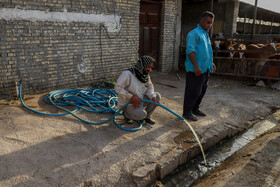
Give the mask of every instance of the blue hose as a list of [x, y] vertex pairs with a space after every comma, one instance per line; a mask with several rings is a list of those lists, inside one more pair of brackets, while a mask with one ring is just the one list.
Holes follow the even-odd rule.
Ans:
[[[22, 84], [20, 84], [19, 90], [19, 94], [20, 100], [23, 106], [29, 110], [36, 113], [44, 115], [55, 116], [59, 116], [71, 114], [72, 115], [83, 122], [95, 125], [100, 125], [108, 122], [113, 119], [114, 124], [119, 128], [126, 131], [137, 131], [141, 129], [143, 125], [140, 121], [136, 121], [139, 123], [139, 126], [135, 128], [125, 128], [118, 124], [116, 120], [116, 116], [122, 114], [122, 110], [129, 104], [132, 102], [129, 102], [121, 108], [117, 110], [116, 105], [118, 96], [116, 92], [112, 89], [105, 89], [101, 88], [91, 89], [64, 89], [52, 91], [45, 97], [45, 103], [52, 104], [58, 108], [64, 110], [66, 113], [57, 114], [45, 113], [32, 109], [25, 105], [22, 98]], [[82, 109], [90, 112], [97, 113], [102, 113], [104, 114], [112, 112], [114, 114], [110, 118], [104, 121], [100, 122], [93, 122], [83, 119], [74, 113], [80, 109]], [[139, 100], [142, 102], [146, 102], [158, 105], [159, 106], [170, 112], [182, 120], [185, 119], [173, 111], [163, 105], [154, 102], [149, 100]], [[73, 106], [77, 107], [75, 110], [71, 111], [62, 106]]]
[[[117, 101], [117, 94], [114, 90], [102, 89], [64, 89], [60, 90], [52, 91], [44, 99], [46, 103], [55, 105], [58, 108], [66, 111], [66, 113], [58, 114], [53, 114], [40, 112], [32, 109], [25, 105], [22, 98], [22, 94], [21, 90], [23, 85], [20, 82], [19, 94], [22, 105], [33, 112], [40, 114], [47, 115], [57, 116], [70, 114], [82, 121], [89, 124], [98, 125], [106, 123], [113, 119], [115, 125], [119, 128], [123, 130], [132, 132], [137, 131], [141, 129], [143, 125], [140, 121], [136, 121], [140, 124], [137, 128], [127, 128], [123, 127], [116, 122], [116, 116], [123, 113], [121, 112], [130, 102], [127, 103], [117, 111], [116, 105]], [[99, 113], [106, 113], [113, 112], [114, 114], [108, 119], [104, 121], [96, 123], [81, 118], [74, 113], [80, 109], [83, 109], [90, 112]], [[179, 118], [185, 122], [189, 126], [196, 138], [198, 142], [202, 152], [205, 163], [207, 166], [206, 158], [203, 149], [202, 145], [197, 135], [192, 127], [184, 118], [168, 108], [163, 105], [154, 102], [149, 100], [139, 100], [142, 102], [146, 102], [154, 104], [159, 106], [163, 108]], [[61, 106], [73, 106], [77, 107], [75, 110], [71, 111]]]

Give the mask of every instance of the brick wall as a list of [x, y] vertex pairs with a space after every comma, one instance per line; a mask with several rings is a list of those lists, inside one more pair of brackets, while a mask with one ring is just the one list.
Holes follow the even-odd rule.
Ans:
[[161, 32], [162, 30], [161, 37], [161, 41], [160, 62], [161, 62], [159, 67], [161, 72], [171, 72], [174, 68], [174, 55], [175, 35], [175, 29], [176, 19], [175, 15], [177, 10], [176, 5], [177, 0], [164, 0], [163, 2], [162, 15], [162, 20], [161, 27], [162, 25]]
[[[0, 61], [1, 65], [0, 70], [0, 96], [16, 95], [15, 82], [21, 79], [23, 86], [24, 95], [57, 89], [86, 86], [98, 81], [109, 80], [116, 77], [125, 69], [129, 67], [137, 61], [139, 45], [139, 22], [140, 0], [52, 0], [0, 0]], [[161, 71], [165, 72], [173, 70], [174, 42], [174, 34], [175, 4], [173, 0], [165, 0], [163, 4], [163, 9], [161, 49], [161, 58], [160, 56]], [[87, 18], [79, 19], [79, 15], [75, 14], [82, 14], [82, 16], [93, 16], [87, 22]], [[20, 18], [15, 16], [14, 12], [20, 13]], [[105, 19], [111, 19], [111, 22]]]

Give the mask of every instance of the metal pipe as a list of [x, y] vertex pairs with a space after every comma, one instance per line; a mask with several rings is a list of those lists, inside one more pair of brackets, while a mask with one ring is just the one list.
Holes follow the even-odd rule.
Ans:
[[261, 30], [262, 22], [262, 14], [261, 17], [259, 21], [261, 21], [259, 23], [259, 27], [258, 34], [261, 34]]
[[246, 25], [247, 13], [246, 11], [245, 15], [243, 27], [243, 34], [245, 34]]
[[270, 30], [270, 34], [272, 34], [272, 30], [273, 26], [274, 17], [272, 17]]
[[257, 6], [258, 0], [255, 0], [255, 3], [254, 16], [252, 28], [251, 34], [251, 38], [252, 40], [254, 35], [255, 29], [255, 23], [257, 12]]

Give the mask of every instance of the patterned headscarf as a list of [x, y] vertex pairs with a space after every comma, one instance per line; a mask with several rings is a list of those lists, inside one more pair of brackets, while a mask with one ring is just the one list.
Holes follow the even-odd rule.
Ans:
[[132, 75], [133, 73], [135, 77], [140, 81], [144, 83], [146, 83], [148, 80], [149, 76], [147, 72], [145, 71], [148, 66], [152, 63], [156, 63], [155, 59], [151, 58], [153, 57], [147, 56], [141, 56], [143, 57], [139, 58], [137, 62], [134, 66], [135, 67], [130, 68], [129, 71], [131, 71]]

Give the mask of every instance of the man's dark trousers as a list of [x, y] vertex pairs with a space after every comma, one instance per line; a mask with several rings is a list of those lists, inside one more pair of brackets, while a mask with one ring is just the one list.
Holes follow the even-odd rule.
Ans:
[[191, 72], [187, 72], [186, 75], [186, 81], [185, 90], [184, 101], [183, 114], [185, 114], [185, 115], [193, 111], [195, 111], [199, 109], [199, 106], [206, 92], [208, 84], [208, 80], [210, 75], [209, 71], [207, 69], [207, 72], [202, 74], [199, 76], [195, 76], [195, 73]]

